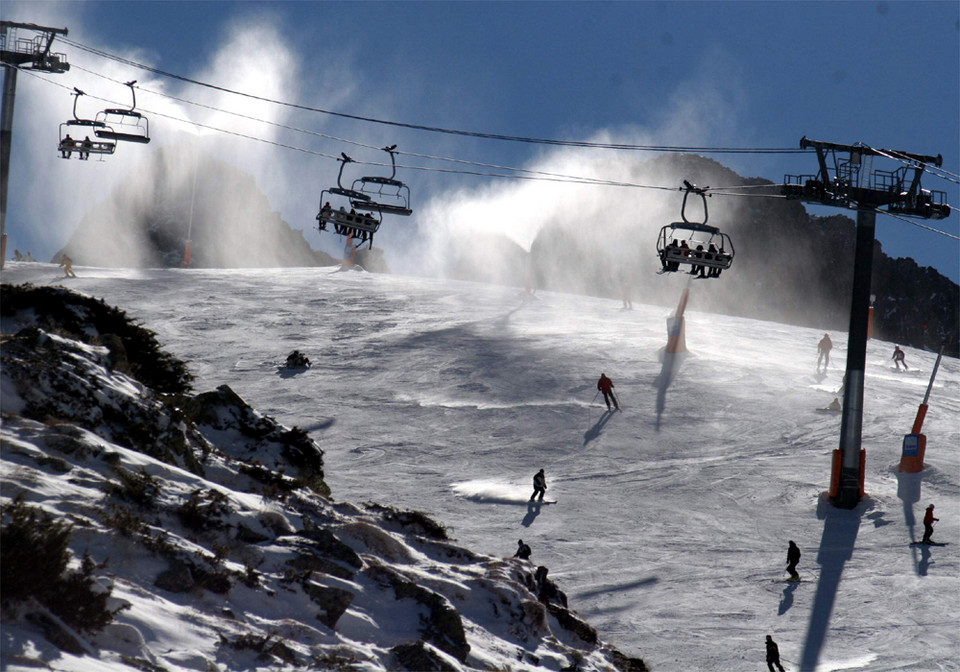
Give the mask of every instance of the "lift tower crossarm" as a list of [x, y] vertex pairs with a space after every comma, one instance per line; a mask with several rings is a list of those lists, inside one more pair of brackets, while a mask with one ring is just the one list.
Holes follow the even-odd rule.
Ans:
[[812, 148], [844, 152], [858, 153], [862, 155], [870, 155], [909, 159], [918, 163], [933, 164], [939, 168], [942, 164], [942, 155], [933, 156], [916, 154], [898, 150], [875, 149], [861, 143], [850, 145], [835, 143], [811, 140], [804, 136], [800, 142], [800, 149]]

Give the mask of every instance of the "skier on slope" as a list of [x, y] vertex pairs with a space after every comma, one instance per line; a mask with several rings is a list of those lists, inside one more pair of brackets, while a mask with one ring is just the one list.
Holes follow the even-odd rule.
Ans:
[[534, 490], [529, 501], [533, 502], [539, 493], [539, 501], [542, 502], [544, 497], [545, 491], [547, 487], [545, 479], [544, 469], [540, 469], [533, 477], [533, 484]]
[[787, 556], [787, 565], [786, 570], [790, 575], [790, 580], [795, 581], [799, 581], [800, 577], [796, 570], [796, 567], [800, 560], [801, 556], [800, 550], [796, 545], [794, 541], [790, 540]]
[[774, 665], [779, 669], [779, 672], [784, 672], [784, 668], [780, 662], [779, 651], [778, 646], [769, 633], [766, 637], [766, 660], [769, 672], [776, 672]]
[[905, 353], [900, 349], [898, 345], [895, 345], [895, 349], [892, 358], [896, 365], [897, 370], [900, 371], [900, 365], [903, 365], [904, 370], [908, 370], [908, 367], [905, 362]]
[[64, 267], [64, 277], [77, 277], [75, 272], [73, 270], [72, 259], [66, 255], [63, 255], [60, 262], [59, 267]]
[[829, 365], [830, 352], [833, 346], [829, 335], [825, 333], [823, 338], [818, 342], [818, 355], [817, 370], [820, 370], [821, 361], [824, 361], [823, 369], [825, 372]]
[[606, 377], [605, 373], [602, 373], [597, 383], [597, 389], [603, 393], [604, 400], [609, 411], [611, 411], [611, 402], [616, 409], [619, 410], [619, 406], [616, 398], [613, 392], [614, 384], [610, 378]]
[[921, 543], [925, 544], [929, 544], [933, 543], [931, 538], [933, 533], [933, 523], [940, 520], [933, 516], [934, 506], [935, 505], [931, 504], [926, 509], [923, 521], [925, 531]]
[[521, 538], [518, 542], [518, 547], [513, 557], [516, 557], [524, 560], [529, 559], [532, 552], [530, 546], [524, 543]]

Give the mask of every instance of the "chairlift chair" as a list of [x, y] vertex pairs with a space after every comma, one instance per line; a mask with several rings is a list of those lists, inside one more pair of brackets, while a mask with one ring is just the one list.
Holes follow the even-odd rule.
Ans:
[[[361, 192], [343, 187], [341, 182], [343, 170], [346, 164], [354, 160], [342, 152], [340, 171], [338, 177], [338, 186], [325, 189], [321, 192], [319, 212], [316, 217], [319, 231], [326, 231], [328, 224], [334, 226], [334, 232], [342, 236], [352, 235], [367, 243], [372, 247], [373, 235], [377, 232], [382, 221], [382, 215], [377, 207], [357, 207], [357, 204], [369, 205], [371, 197]], [[350, 211], [347, 211], [343, 198], [350, 207]]]
[[70, 159], [75, 151], [79, 159], [86, 159], [91, 154], [99, 155], [101, 162], [103, 155], [112, 155], [117, 147], [115, 143], [101, 140], [93, 141], [88, 138], [92, 130], [94, 136], [99, 136], [98, 131], [110, 130], [105, 123], [96, 120], [80, 118], [77, 113], [77, 99], [86, 93], [74, 87], [74, 94], [73, 118], [60, 124], [58, 150], [63, 158]]
[[[684, 184], [686, 188], [681, 213], [682, 221], [669, 224], [661, 228], [657, 242], [657, 252], [662, 266], [661, 273], [678, 271], [681, 264], [688, 265], [695, 271], [701, 267], [714, 270], [705, 277], [718, 277], [720, 271], [726, 270], [731, 267], [735, 252], [731, 238], [717, 227], [706, 224], [708, 217], [706, 197], [706, 188], [697, 188], [685, 180]], [[685, 214], [685, 207], [690, 193], [696, 193], [701, 197], [704, 209], [703, 222], [690, 221]]]
[[104, 110], [98, 113], [96, 119], [104, 124], [104, 128], [96, 131], [97, 136], [104, 139], [145, 144], [150, 142], [149, 131], [149, 120], [139, 112], [135, 111], [136, 103], [135, 96], [134, 81], [124, 84], [130, 88], [133, 98], [133, 105], [129, 108], [113, 108]]
[[380, 176], [366, 176], [359, 178], [353, 182], [352, 191], [366, 196], [351, 203], [354, 208], [371, 212], [375, 210], [382, 214], [408, 216], [412, 214], [410, 206], [410, 191], [408, 186], [396, 178], [395, 145], [381, 148], [388, 153], [391, 159], [392, 171], [390, 177]]

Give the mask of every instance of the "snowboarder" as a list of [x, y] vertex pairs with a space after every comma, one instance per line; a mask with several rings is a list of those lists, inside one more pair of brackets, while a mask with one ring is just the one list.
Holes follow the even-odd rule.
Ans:
[[931, 504], [926, 509], [923, 521], [925, 531], [921, 543], [925, 544], [929, 544], [933, 543], [931, 538], [933, 533], [933, 523], [940, 520], [933, 516], [934, 506], [935, 505]]
[[796, 570], [796, 567], [800, 560], [801, 556], [800, 550], [793, 540], [789, 541], [789, 546], [787, 556], [787, 565], [786, 570], [790, 575], [790, 580], [795, 581], [799, 581], [800, 577]]
[[905, 356], [904, 352], [900, 349], [898, 345], [895, 345], [895, 349], [892, 358], [896, 365], [897, 370], [900, 371], [900, 365], [903, 365], [904, 370], [908, 370], [908, 367], [905, 362]]
[[820, 371], [821, 361], [823, 361], [823, 369], [825, 372], [829, 365], [830, 352], [833, 346], [829, 335], [825, 333], [823, 338], [818, 342], [818, 355], [817, 370]]
[[544, 469], [540, 469], [533, 477], [533, 484], [534, 490], [529, 501], [533, 502], [539, 493], [539, 501], [542, 502], [544, 497], [545, 491], [547, 487], [545, 479]]
[[518, 542], [518, 547], [516, 552], [513, 557], [519, 558], [523, 560], [529, 559], [532, 552], [530, 546], [524, 543], [521, 538]]
[[59, 267], [63, 267], [65, 276], [63, 277], [77, 277], [75, 273], [72, 268], [72, 261], [67, 255], [63, 255]]
[[778, 668], [779, 672], [784, 672], [784, 668], [780, 662], [779, 651], [778, 646], [769, 633], [766, 637], [766, 660], [769, 672], [776, 672], [774, 665]]
[[611, 411], [611, 401], [615, 409], [619, 410], [619, 406], [616, 398], [613, 392], [614, 384], [610, 378], [606, 377], [605, 373], [602, 373], [597, 384], [597, 389], [603, 393], [604, 400], [609, 411]]

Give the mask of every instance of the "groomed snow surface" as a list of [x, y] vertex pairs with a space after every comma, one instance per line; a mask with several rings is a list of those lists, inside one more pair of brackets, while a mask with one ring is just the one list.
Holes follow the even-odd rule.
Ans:
[[[909, 371], [898, 373], [890, 359], [894, 344], [872, 339], [868, 345], [863, 424], [867, 496], [854, 511], [835, 509], [825, 498], [832, 451], [839, 446], [840, 414], [820, 411], [832, 401], [844, 375], [846, 333], [830, 333], [835, 345], [826, 378], [816, 376], [816, 346], [824, 331], [710, 314], [692, 289], [686, 324], [687, 355], [665, 395], [663, 414], [657, 419], [658, 380], [669, 309], [639, 305], [625, 312], [617, 301], [542, 292], [526, 301], [518, 288], [322, 269], [240, 270], [125, 270], [76, 267], [79, 278], [63, 281], [52, 264], [9, 263], [3, 283], [62, 284], [118, 306], [156, 333], [165, 348], [188, 363], [200, 392], [228, 383], [246, 402], [282, 423], [306, 429], [324, 449], [327, 480], [337, 501], [370, 502], [425, 512], [446, 525], [458, 543], [480, 553], [510, 557], [521, 537], [569, 597], [570, 607], [599, 630], [600, 637], [658, 670], [764, 670], [764, 636], [773, 634], [787, 670], [943, 671], [960, 669], [960, 362], [944, 358], [928, 404], [926, 469], [918, 476], [897, 473], [903, 435], [909, 433], [937, 355], [904, 347]], [[623, 413], [609, 414], [594, 393], [601, 371], [613, 378]], [[929, 502], [937, 506], [936, 547], [909, 545], [924, 533], [920, 521]], [[787, 543], [792, 538], [802, 551], [800, 584], [784, 582]], [[544, 467], [551, 506], [529, 506], [532, 475]], [[309, 356], [313, 367], [295, 374], [280, 367], [294, 348]], [[187, 615], [179, 632], [157, 623], [156, 636], [191, 637]], [[652, 277], [679, 298], [686, 278]]]

